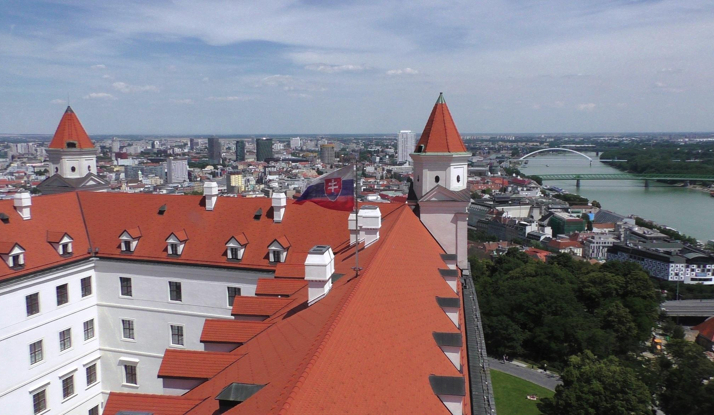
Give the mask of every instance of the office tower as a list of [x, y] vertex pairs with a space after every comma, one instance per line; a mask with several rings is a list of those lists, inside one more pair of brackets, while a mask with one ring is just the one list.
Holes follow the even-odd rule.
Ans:
[[182, 183], [188, 181], [188, 167], [187, 160], [183, 159], [176, 159], [170, 158], [167, 162], [167, 183]]
[[246, 145], [245, 141], [241, 140], [237, 140], [239, 141], [236, 141], [236, 147], [235, 151], [236, 157], [235, 161], [245, 161], [245, 149]]
[[194, 138], [191, 138], [189, 141], [189, 150], [191, 151], [195, 151], [198, 146], [198, 140]]
[[269, 138], [264, 138], [256, 140], [256, 161], [265, 161], [266, 158], [273, 158], [273, 140]]
[[320, 147], [320, 159], [323, 163], [328, 164], [335, 164], [335, 148], [334, 144], [322, 144]]
[[301, 141], [300, 137], [295, 137], [290, 139], [290, 145], [291, 149], [296, 149], [301, 147]]
[[222, 159], [222, 153], [220, 139], [216, 137], [212, 137], [208, 139], [208, 158], [210, 163], [221, 163]]
[[411, 163], [411, 157], [408, 155], [413, 152], [416, 144], [416, 140], [415, 133], [409, 130], [403, 130], [399, 132], [398, 139], [398, 157], [397, 161], [400, 163], [407, 162]]
[[231, 172], [227, 174], [226, 181], [227, 192], [230, 194], [241, 194], [244, 190], [244, 185], [243, 174], [240, 172]]

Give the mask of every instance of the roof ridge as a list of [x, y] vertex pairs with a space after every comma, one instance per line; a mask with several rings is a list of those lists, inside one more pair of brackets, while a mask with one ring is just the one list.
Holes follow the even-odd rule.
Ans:
[[[312, 354], [308, 353], [303, 361], [310, 357], [309, 361], [303, 370], [278, 414], [286, 414], [305, 380], [309, 375], [314, 364], [319, 358], [326, 345], [345, 312], [348, 306], [352, 301], [358, 288], [367, 275], [372, 266], [384, 252], [381, 248], [392, 236], [396, 232], [389, 232], [380, 245], [372, 260], [367, 264], [362, 276], [357, 278], [357, 281], [352, 290], [343, 301], [342, 305], [335, 309], [332, 314], [337, 313], [323, 336], [318, 336], [317, 339], [322, 339], [317, 347]], [[395, 224], [408, 209], [407, 204], [402, 207], [394, 211], [399, 211], [399, 215], [395, 219]]]

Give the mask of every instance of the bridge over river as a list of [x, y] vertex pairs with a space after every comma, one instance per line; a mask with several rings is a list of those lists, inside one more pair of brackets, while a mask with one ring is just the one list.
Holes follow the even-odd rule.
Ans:
[[576, 186], [579, 187], [582, 180], [595, 180], [599, 181], [606, 180], [616, 180], [645, 181], [645, 187], [649, 187], [649, 180], [659, 180], [694, 181], [705, 181], [714, 182], [714, 175], [680, 174], [631, 174], [624, 173], [620, 174], [542, 174], [538, 175], [543, 181], [554, 180], [576, 180]]
[[714, 316], [714, 299], [705, 299], [701, 300], [695, 299], [697, 300], [690, 300], [668, 301], [664, 302], [661, 306], [662, 310], [666, 312], [668, 316], [675, 317], [705, 317]]

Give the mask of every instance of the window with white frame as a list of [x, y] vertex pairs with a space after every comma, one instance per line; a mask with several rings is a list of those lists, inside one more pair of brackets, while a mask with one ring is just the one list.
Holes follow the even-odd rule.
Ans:
[[132, 287], [132, 279], [127, 277], [120, 277], [120, 295], [123, 296], [127, 297], [131, 297], [133, 296]]
[[138, 381], [137, 366], [130, 364], [124, 364], [124, 373], [125, 377], [124, 382], [125, 384], [134, 385], [138, 385]]
[[247, 239], [243, 233], [237, 237], [231, 237], [227, 243], [226, 241], [227, 255], [227, 259], [230, 260], [237, 261], [242, 260], [245, 250], [247, 243]]
[[235, 297], [240, 296], [241, 296], [241, 288], [239, 287], [227, 287], [228, 295], [228, 304], [231, 308], [232, 307], [234, 303]]
[[69, 328], [60, 332], [59, 333], [59, 337], [60, 351], [63, 351], [68, 349], [71, 348], [72, 344], [71, 337], [71, 328]]
[[69, 302], [68, 294], [68, 284], [63, 284], [56, 287], [57, 303], [58, 307], [59, 306], [63, 305]]
[[181, 282], [179, 282], [169, 281], [169, 287], [170, 301], [182, 302], [182, 291]]
[[95, 363], [90, 365], [85, 368], [86, 382], [87, 386], [93, 385], [93, 384], [97, 383], [98, 379], [97, 378], [97, 364]]
[[275, 263], [282, 262], [282, 250], [272, 250], [271, 253], [271, 262], [277, 262]]
[[27, 316], [31, 316], [40, 312], [39, 293], [34, 293], [26, 296], [26, 308]]
[[89, 409], [88, 414], [89, 415], [99, 415], [99, 405], [98, 405]]
[[184, 326], [180, 325], [170, 325], [171, 339], [171, 345], [176, 346], [184, 346]]
[[80, 280], [81, 286], [81, 296], [84, 297], [88, 296], [92, 294], [92, 283], [91, 276], [83, 278]]
[[83, 324], [84, 336], [84, 340], [86, 341], [91, 339], [95, 337], [94, 328], [94, 321], [92, 318], [91, 320], [85, 321]]
[[31, 365], [41, 362], [43, 359], [43, 342], [44, 341], [40, 340], [33, 343], [29, 345], [30, 361]]
[[66, 399], [74, 395], [74, 375], [70, 375], [63, 379], [62, 380], [62, 389], [63, 399]]
[[138, 243], [138, 241], [141, 236], [139, 229], [135, 228], [136, 229], [127, 230], [123, 232], [120, 236], [120, 245], [122, 253], [131, 253], [135, 251]]
[[178, 232], [178, 236], [176, 233], [171, 233], [166, 240], [167, 246], [167, 251], [168, 255], [173, 256], [180, 256], [182, 253], [186, 243], [188, 239], [184, 231]]
[[135, 334], [134, 321], [129, 319], [122, 319], [122, 338], [126, 340], [135, 340]]
[[19, 244], [15, 243], [10, 250], [5, 250], [4, 248], [0, 255], [2, 258], [10, 268], [17, 269], [24, 267], [25, 261], [25, 256], [24, 258], [25, 250]]
[[274, 240], [268, 247], [269, 253], [269, 261], [273, 263], [282, 263], [286, 261], [287, 252], [290, 246], [283, 246], [278, 240]]
[[68, 255], [72, 254], [72, 242], [68, 242], [60, 244], [60, 254], [63, 255]]
[[33, 414], [39, 414], [43, 412], [47, 409], [46, 395], [46, 391], [47, 390], [43, 389], [32, 394], [33, 404]]

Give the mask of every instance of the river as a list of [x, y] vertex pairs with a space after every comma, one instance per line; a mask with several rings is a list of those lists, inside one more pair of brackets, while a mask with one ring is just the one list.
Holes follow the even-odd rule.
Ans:
[[[714, 238], [714, 199], [707, 192], [664, 184], [650, 181], [650, 187], [645, 189], [643, 181], [581, 181], [581, 187], [576, 189], [576, 182], [572, 181], [547, 181], [543, 184], [559, 187], [592, 200], [600, 202], [603, 208], [625, 215], [634, 214], [662, 225], [672, 227], [683, 233], [705, 242]], [[598, 161], [594, 153], [586, 153], [594, 159], [591, 166], [588, 160], [575, 154], [548, 153], [528, 158], [528, 165], [521, 171], [528, 175], [551, 174], [616, 174], [622, 172]]]

